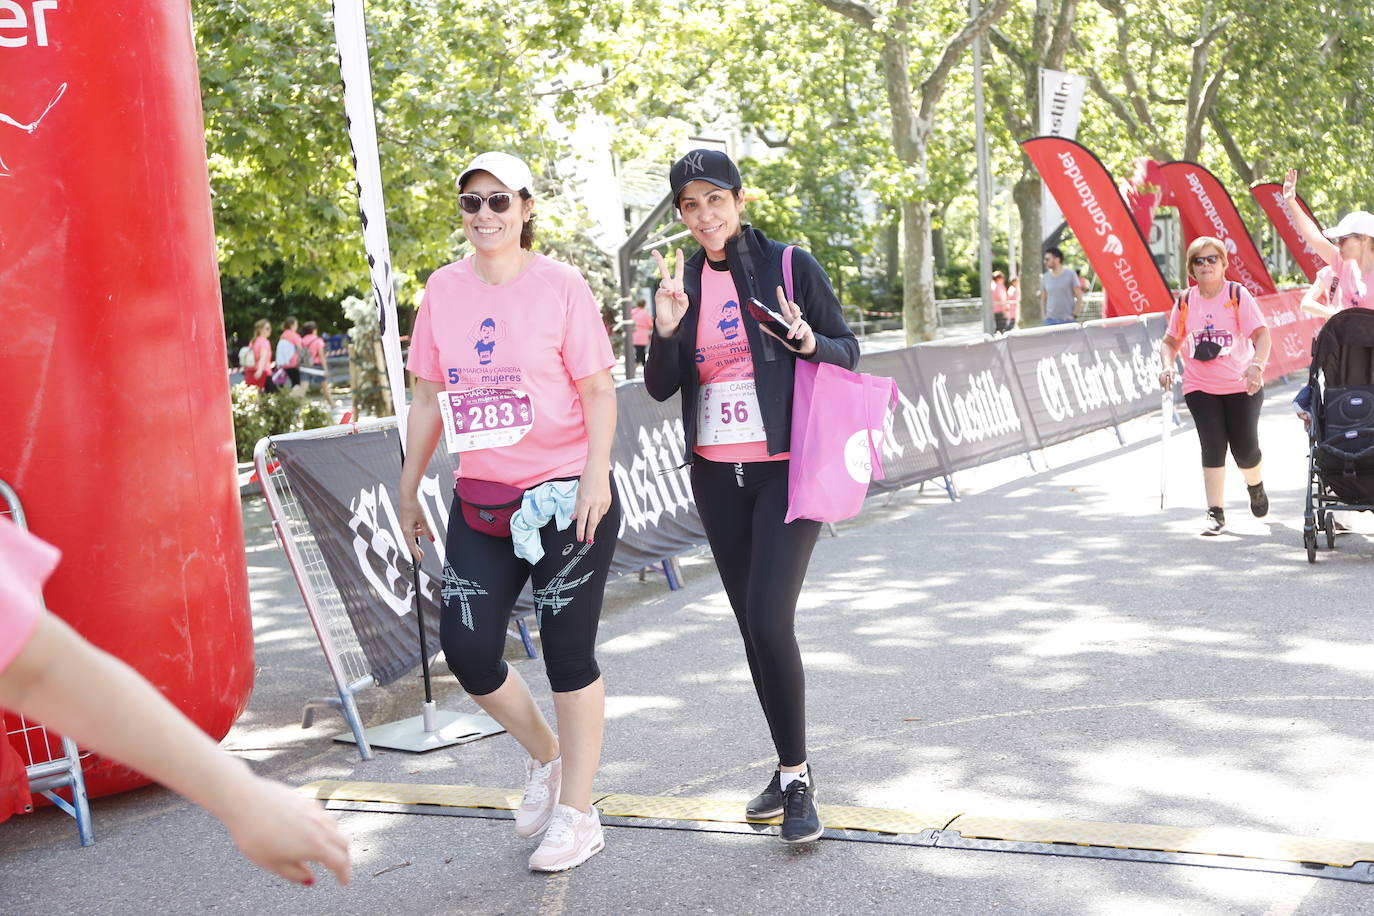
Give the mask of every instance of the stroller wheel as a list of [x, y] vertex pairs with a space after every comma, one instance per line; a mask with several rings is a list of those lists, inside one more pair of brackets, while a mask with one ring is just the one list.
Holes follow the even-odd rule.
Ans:
[[1317, 540], [1315, 532], [1309, 528], [1304, 529], [1303, 537], [1309, 563], [1316, 563]]
[[1335, 521], [1333, 513], [1327, 512], [1324, 519], [1324, 527], [1328, 549], [1334, 549], [1335, 545]]

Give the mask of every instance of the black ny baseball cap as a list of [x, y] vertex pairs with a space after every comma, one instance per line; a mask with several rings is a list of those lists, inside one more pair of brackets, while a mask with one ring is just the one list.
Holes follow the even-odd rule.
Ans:
[[674, 163], [670, 170], [670, 185], [675, 206], [684, 187], [692, 181], [703, 180], [723, 189], [738, 189], [742, 187], [742, 180], [737, 167], [727, 154], [722, 151], [702, 148], [690, 151]]

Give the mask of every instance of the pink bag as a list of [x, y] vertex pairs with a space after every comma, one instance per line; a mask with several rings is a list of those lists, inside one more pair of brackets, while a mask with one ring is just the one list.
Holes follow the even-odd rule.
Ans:
[[883, 479], [880, 446], [898, 397], [898, 387], [894, 379], [852, 372], [837, 365], [796, 360], [791, 434], [788, 508], [785, 521], [804, 518], [833, 523], [853, 517], [861, 510], [871, 476]]

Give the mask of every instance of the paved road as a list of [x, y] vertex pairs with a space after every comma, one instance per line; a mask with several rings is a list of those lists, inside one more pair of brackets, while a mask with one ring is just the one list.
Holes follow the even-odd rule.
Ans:
[[[1370, 839], [1374, 772], [1374, 643], [1367, 624], [1374, 540], [1357, 530], [1309, 567], [1298, 536], [1305, 469], [1301, 433], [1282, 391], [1271, 393], [1261, 429], [1274, 512], [1262, 522], [1248, 517], [1238, 474], [1228, 481], [1232, 534], [1200, 539], [1201, 484], [1191, 432], [1172, 440], [1170, 502], [1159, 510], [1157, 419], [1126, 426], [1124, 448], [1106, 431], [1049, 450], [1047, 472], [1016, 458], [959, 476], [964, 499], [952, 504], [933, 488], [876, 501], [817, 549], [801, 611], [800, 636], [808, 667], [811, 751], [823, 802], [900, 808], [954, 808], [971, 813], [1188, 826], [1226, 826], [1347, 839]], [[61, 814], [43, 811], [0, 827], [0, 911], [23, 914], [212, 912], [266, 914], [908, 912], [1321, 914], [1374, 912], [1374, 886], [1239, 871], [837, 842], [796, 852], [769, 838], [608, 827], [608, 850], [574, 872], [551, 878], [524, 870], [529, 848], [504, 821], [362, 813], [340, 816], [354, 843], [357, 879], [349, 889], [291, 887], [242, 863], [213, 819], [156, 787], [95, 803], [97, 844], [82, 851]], [[681, 592], [628, 577], [611, 584], [598, 651], [611, 693], [602, 789], [643, 794], [746, 798], [766, 781], [773, 763], [732, 620], [709, 557], [688, 558]], [[350, 746], [327, 741], [338, 720], [300, 730], [300, 702], [331, 691], [318, 648], [259, 500], [250, 500], [245, 515], [260, 670], [250, 709], [224, 742], [263, 772], [296, 784], [322, 778], [515, 786], [521, 777], [515, 747], [505, 735], [419, 757], [386, 751], [364, 764]], [[362, 695], [364, 718], [373, 725], [418, 711], [418, 679]], [[442, 708], [474, 710], [446, 675], [438, 679]], [[513, 645], [509, 657], [535, 686], [542, 682], [541, 663], [523, 660]]]

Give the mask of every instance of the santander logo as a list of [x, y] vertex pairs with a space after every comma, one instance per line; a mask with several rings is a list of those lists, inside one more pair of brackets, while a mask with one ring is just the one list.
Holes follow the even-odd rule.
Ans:
[[1124, 251], [1124, 246], [1118, 237], [1114, 234], [1110, 234], [1105, 241], [1103, 251], [1107, 254], [1114, 256], [1122, 255]]

